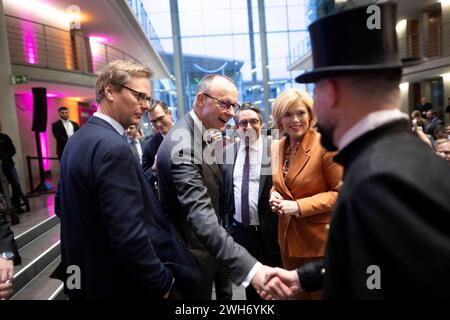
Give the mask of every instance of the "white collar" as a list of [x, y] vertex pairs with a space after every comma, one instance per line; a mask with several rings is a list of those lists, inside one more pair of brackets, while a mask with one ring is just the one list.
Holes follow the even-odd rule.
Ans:
[[339, 149], [341, 150], [351, 143], [353, 141], [364, 134], [381, 126], [387, 123], [395, 121], [401, 119], [409, 119], [408, 115], [402, 112], [398, 109], [392, 109], [386, 110], [377, 111], [370, 113], [360, 120], [354, 126], [344, 133], [340, 140], [338, 144]]
[[190, 115], [194, 121], [195, 126], [203, 133], [204, 129], [204, 128], [201, 121], [200, 120], [194, 111], [195, 110], [191, 110], [190, 113]]
[[[262, 150], [263, 144], [263, 140], [261, 134], [260, 134], [257, 140], [249, 145], [250, 149], [256, 150], [257, 151]], [[240, 149], [244, 150], [245, 148], [245, 144], [243, 140], [241, 138], [240, 148], [238, 149], [242, 150]]]
[[125, 129], [122, 126], [122, 125], [115, 120], [109, 116], [104, 114], [99, 110], [92, 115], [101, 119], [102, 119], [107, 122], [122, 136], [124, 136]]

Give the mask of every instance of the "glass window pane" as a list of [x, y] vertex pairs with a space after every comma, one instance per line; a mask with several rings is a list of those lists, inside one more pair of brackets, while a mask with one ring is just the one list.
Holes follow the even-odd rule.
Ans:
[[281, 33], [267, 33], [267, 42], [268, 54], [270, 59], [277, 58], [285, 58], [288, 54], [288, 39], [287, 34], [288, 33], [285, 32]]
[[204, 39], [205, 49], [205, 53], [207, 56], [214, 57], [228, 58], [231, 59], [233, 58], [233, 45], [231, 36], [216, 36], [212, 37], [205, 37]]
[[246, 60], [250, 61], [251, 57], [250, 50], [249, 36], [247, 35], [235, 35], [232, 37], [233, 47], [233, 53], [232, 57], [237, 60], [241, 61]]
[[[203, 35], [222, 34], [232, 34], [232, 28], [231, 9], [225, 10], [211, 10], [203, 11], [202, 17], [203, 21]], [[194, 21], [190, 21], [190, 23], [197, 23]]]
[[248, 21], [248, 14], [246, 8], [244, 9], [235, 9], [231, 10], [232, 28], [232, 32], [241, 34], [242, 33], [247, 33], [249, 32]]
[[289, 8], [288, 13], [288, 24], [289, 30], [306, 30], [308, 25], [309, 25], [309, 21], [305, 18], [307, 10], [307, 6], [294, 6]]
[[182, 36], [199, 35], [203, 35], [203, 20], [202, 13], [198, 11], [186, 11], [184, 12], [180, 12], [179, 16], [180, 26], [180, 32]]
[[286, 8], [284, 7], [275, 7], [271, 8], [266, 8], [265, 13], [266, 11], [266, 29], [268, 32], [273, 31], [278, 31], [287, 30], [287, 25]]

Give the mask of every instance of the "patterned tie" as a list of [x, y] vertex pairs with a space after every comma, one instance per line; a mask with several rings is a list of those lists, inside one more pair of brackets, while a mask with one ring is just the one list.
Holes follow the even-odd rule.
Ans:
[[245, 139], [245, 159], [244, 163], [242, 179], [241, 196], [241, 210], [242, 224], [247, 227], [250, 223], [249, 202], [249, 175], [250, 171], [249, 156], [249, 139], [248, 135]]

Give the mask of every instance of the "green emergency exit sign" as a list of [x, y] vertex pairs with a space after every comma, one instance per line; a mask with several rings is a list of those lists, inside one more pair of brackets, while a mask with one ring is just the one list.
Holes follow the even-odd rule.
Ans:
[[25, 84], [29, 82], [29, 79], [27, 75], [16, 75], [11, 77], [12, 81], [12, 84]]

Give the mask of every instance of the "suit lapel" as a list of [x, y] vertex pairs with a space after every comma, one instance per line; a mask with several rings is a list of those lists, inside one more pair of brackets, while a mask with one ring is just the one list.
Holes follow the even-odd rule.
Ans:
[[310, 157], [310, 153], [313, 134], [314, 133], [308, 130], [299, 146], [296, 154], [293, 161], [290, 165], [285, 178], [285, 183], [289, 190], [292, 183], [295, 179], [297, 175], [301, 172], [308, 161]]
[[273, 176], [273, 179], [277, 179], [278, 183], [280, 186], [282, 190], [280, 190], [284, 195], [288, 195], [291, 199], [293, 198], [286, 184], [285, 180], [283, 176], [283, 166], [285, 159], [284, 151], [287, 140], [288, 139], [284, 138], [279, 141], [279, 146], [276, 150], [275, 154], [272, 154], [272, 165], [276, 167], [277, 171], [276, 169], [277, 174]]
[[[268, 151], [267, 146], [267, 139], [264, 137], [262, 137], [263, 143], [262, 155], [261, 160], [261, 173], [267, 171], [265, 170], [270, 169], [270, 162], [268, 163], [263, 163], [264, 159], [266, 159], [267, 151]], [[260, 174], [259, 184], [258, 199], [260, 199], [262, 192], [263, 191], [267, 175], [263, 174]]]

